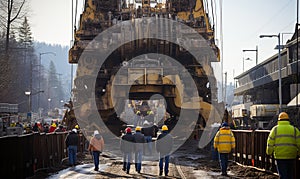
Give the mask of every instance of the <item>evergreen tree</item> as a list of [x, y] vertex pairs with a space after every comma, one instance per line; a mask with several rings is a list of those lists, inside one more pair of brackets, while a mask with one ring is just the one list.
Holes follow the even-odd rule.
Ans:
[[31, 29], [28, 21], [27, 17], [25, 17], [23, 22], [20, 28], [19, 29], [19, 39], [18, 39], [21, 45], [25, 43], [27, 47], [32, 47], [33, 41]]
[[15, 84], [13, 86], [13, 95], [18, 103], [22, 100], [19, 106], [20, 111], [23, 112], [28, 110], [28, 104], [23, 100], [27, 101], [27, 97], [24, 95], [25, 91], [31, 91], [31, 105], [30, 107], [32, 111], [37, 112], [37, 98], [36, 93], [38, 93], [38, 88], [37, 84], [38, 76], [38, 63], [37, 56], [34, 54], [33, 41], [31, 30], [27, 17], [25, 17], [23, 22], [19, 28], [18, 34], [18, 39], [16, 42], [17, 50], [19, 54], [17, 58], [13, 58], [12, 61], [15, 63], [12, 66], [14, 70], [14, 80]]
[[56, 72], [56, 68], [53, 62], [54, 61], [51, 61], [49, 66], [48, 81], [48, 91], [49, 107], [50, 109], [57, 108], [61, 108], [63, 104], [61, 104], [61, 99], [62, 101], [65, 97], [65, 95], [63, 91], [60, 79], [57, 77], [58, 73]]

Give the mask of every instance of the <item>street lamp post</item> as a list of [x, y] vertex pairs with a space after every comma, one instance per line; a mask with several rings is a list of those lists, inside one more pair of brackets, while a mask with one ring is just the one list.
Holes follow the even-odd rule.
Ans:
[[30, 123], [32, 114], [31, 100], [31, 96], [33, 96], [37, 94], [45, 92], [42, 90], [40, 91], [38, 91], [33, 93], [30, 91], [25, 91], [25, 95], [28, 96], [28, 108], [27, 119]]
[[59, 88], [56, 86], [52, 86], [54, 87], [48, 87], [48, 111], [49, 113], [51, 109], [51, 105], [52, 97], [50, 91], [51, 89], [55, 89]]
[[25, 95], [28, 96], [28, 106], [27, 119], [29, 123], [31, 120], [31, 100], [30, 99], [31, 91], [25, 91]]
[[249, 58], [244, 59], [243, 57], [243, 73], [244, 71], [244, 61], [246, 61], [244, 60], [253, 61]]
[[279, 83], [279, 112], [283, 111], [282, 110], [282, 82], [281, 67], [281, 46], [280, 33], [277, 35], [261, 35], [258, 37], [263, 38], [267, 37], [270, 38], [277, 37], [278, 39], [278, 67]]
[[255, 50], [251, 49], [253, 50], [243, 50], [243, 52], [251, 51], [255, 51], [256, 53], [256, 66], [258, 63], [258, 47], [257, 45]]
[[[39, 73], [39, 82], [38, 86], [39, 84], [38, 88], [40, 91], [40, 87], [41, 75], [41, 63], [42, 55], [51, 54], [55, 56], [56, 56], [56, 53], [52, 52], [41, 52], [43, 53], [39, 53], [39, 71], [38, 69]], [[39, 114], [39, 118], [41, 118], [40, 105], [40, 93], [38, 96], [38, 102]]]
[[48, 112], [50, 112], [51, 107], [51, 103], [50, 105], [51, 101], [51, 98], [48, 98]]

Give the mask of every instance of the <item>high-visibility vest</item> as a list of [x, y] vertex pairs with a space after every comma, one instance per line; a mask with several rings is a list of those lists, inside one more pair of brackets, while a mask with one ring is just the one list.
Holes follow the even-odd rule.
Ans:
[[291, 125], [290, 125], [289, 121], [278, 121], [278, 125], [272, 128], [268, 137], [267, 143], [266, 154], [270, 155], [274, 154], [275, 159], [295, 159], [300, 153], [300, 133], [298, 129]]
[[215, 136], [214, 141], [214, 148], [217, 148], [218, 152], [221, 153], [230, 153], [231, 151], [231, 149], [235, 148], [235, 138], [231, 130], [227, 127], [222, 127], [224, 128], [220, 128], [220, 129]]

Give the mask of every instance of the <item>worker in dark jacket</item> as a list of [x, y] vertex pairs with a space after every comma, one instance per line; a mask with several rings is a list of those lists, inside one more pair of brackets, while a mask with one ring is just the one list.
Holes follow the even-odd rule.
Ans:
[[129, 174], [131, 161], [131, 157], [133, 150], [134, 138], [131, 131], [131, 128], [127, 127], [125, 130], [125, 135], [122, 136], [120, 146], [121, 150], [123, 153], [123, 166], [122, 170], [125, 171], [126, 171], [127, 174]]
[[[160, 170], [159, 175], [161, 176], [163, 172], [163, 170], [164, 168], [165, 176], [168, 176], [169, 168], [169, 159], [170, 153], [172, 149], [173, 144], [173, 140], [172, 136], [168, 133], [168, 127], [165, 125], [163, 125], [162, 128], [162, 134], [159, 135], [156, 142], [156, 149], [159, 154], [159, 168]], [[165, 167], [163, 167], [163, 162], [165, 162]]]
[[143, 150], [143, 146], [145, 142], [145, 138], [143, 134], [141, 132], [141, 127], [139, 126], [137, 126], [135, 130], [137, 132], [132, 136], [134, 136], [135, 148], [134, 147], [135, 157], [135, 168], [138, 173], [142, 172], [141, 171], [142, 161]]
[[143, 133], [141, 134], [144, 134], [147, 145], [147, 150], [149, 155], [152, 155], [152, 137], [155, 137], [158, 130], [157, 126], [152, 124], [153, 123], [150, 123], [146, 120], [144, 123], [144, 127], [143, 127], [141, 132]]
[[65, 142], [66, 145], [68, 150], [69, 161], [69, 165], [73, 167], [74, 167], [76, 163], [76, 159], [77, 147], [79, 138], [77, 132], [77, 130], [76, 129], [72, 129], [72, 130], [67, 136]]
[[266, 154], [271, 156], [274, 152], [274, 157], [276, 161], [277, 168], [278, 174], [279, 172], [280, 179], [292, 179], [295, 168], [295, 164], [297, 156], [298, 155], [300, 154], [300, 133], [298, 129], [291, 125], [290, 126], [289, 118], [288, 114], [284, 112], [281, 112], [278, 117], [278, 125], [272, 128], [268, 137], [267, 143]]

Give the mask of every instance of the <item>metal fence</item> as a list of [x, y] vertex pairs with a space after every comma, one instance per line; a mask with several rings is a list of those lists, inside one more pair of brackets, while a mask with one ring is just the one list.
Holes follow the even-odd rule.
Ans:
[[[234, 153], [233, 154], [233, 160], [241, 164], [256, 167], [262, 169], [264, 169], [268, 171], [277, 172], [274, 158], [271, 156], [266, 155], [266, 153], [267, 139], [270, 131], [268, 130], [258, 130], [254, 131], [250, 130], [233, 130], [234, 135], [236, 139], [236, 148]], [[296, 169], [294, 174], [295, 178], [300, 178], [300, 159], [298, 158], [295, 165], [296, 165]]]
[[[65, 138], [68, 133], [67, 132], [63, 133], [59, 133], [41, 134], [38, 133], [19, 136], [9, 136], [0, 138], [1, 149], [0, 158], [0, 170], [1, 176], [5, 176], [7, 178], [24, 178], [28, 177], [33, 176], [36, 170], [52, 167], [56, 167], [61, 165], [62, 159], [67, 157], [67, 152], [65, 144]], [[85, 139], [83, 135], [79, 134], [78, 152], [84, 152], [84, 147]]]

